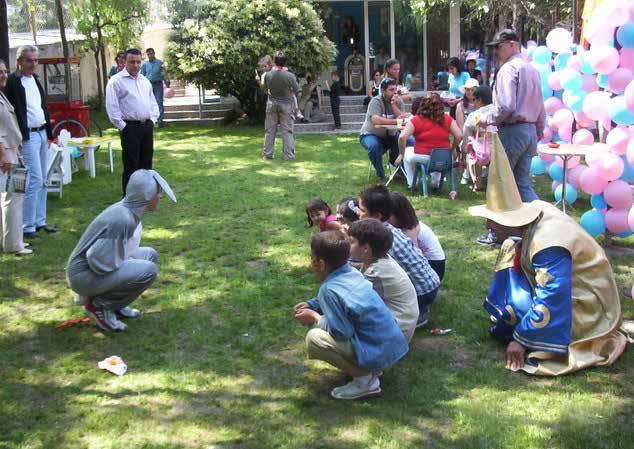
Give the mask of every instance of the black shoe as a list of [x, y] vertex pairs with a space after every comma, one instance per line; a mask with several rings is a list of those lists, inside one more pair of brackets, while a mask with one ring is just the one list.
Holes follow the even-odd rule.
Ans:
[[415, 327], [417, 329], [421, 328], [428, 324], [429, 320], [429, 312], [430, 311], [427, 310], [420, 312], [419, 317], [417, 321], [417, 323]]
[[42, 230], [49, 234], [55, 233], [59, 231], [55, 228], [48, 225], [43, 225], [45, 226], [40, 226], [36, 227], [36, 231], [40, 231]]
[[26, 239], [32, 239], [41, 238], [42, 236], [39, 232], [35, 231], [33, 232], [24, 232], [23, 234], [23, 238]]

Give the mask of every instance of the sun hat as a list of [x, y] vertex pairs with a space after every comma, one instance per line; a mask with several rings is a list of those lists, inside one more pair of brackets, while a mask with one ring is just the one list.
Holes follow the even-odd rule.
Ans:
[[460, 92], [464, 93], [468, 88], [477, 88], [479, 85], [478, 79], [470, 78], [465, 82], [465, 84], [459, 87]]
[[537, 219], [542, 211], [541, 202], [523, 203], [512, 171], [506, 154], [497, 134], [493, 134], [491, 145], [491, 160], [489, 168], [486, 195], [486, 205], [471, 206], [468, 211], [472, 216], [483, 217], [503, 226], [512, 227], [520, 227], [531, 223]]

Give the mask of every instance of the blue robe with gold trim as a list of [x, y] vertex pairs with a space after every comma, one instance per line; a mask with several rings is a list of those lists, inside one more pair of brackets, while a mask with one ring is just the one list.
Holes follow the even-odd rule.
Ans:
[[[572, 340], [572, 259], [570, 253], [562, 247], [550, 247], [537, 253], [532, 260], [533, 269], [536, 273], [536, 284], [533, 289], [524, 272], [517, 264], [497, 271], [483, 306], [493, 318], [494, 324], [490, 329], [491, 335], [506, 343], [515, 340], [529, 350], [548, 352], [559, 354], [567, 354], [569, 345]], [[518, 243], [517, 251], [521, 248]]]

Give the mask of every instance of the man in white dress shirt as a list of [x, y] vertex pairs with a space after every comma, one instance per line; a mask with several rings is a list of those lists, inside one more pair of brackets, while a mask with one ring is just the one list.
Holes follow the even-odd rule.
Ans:
[[153, 149], [153, 128], [159, 117], [159, 108], [153, 93], [152, 86], [148, 79], [140, 73], [142, 61], [142, 55], [139, 50], [134, 48], [126, 51], [125, 68], [109, 80], [106, 91], [106, 108], [108, 116], [113, 125], [119, 129], [123, 154], [122, 158], [124, 167], [123, 176], [123, 194], [125, 195], [128, 181], [133, 172], [139, 169], [152, 169]]

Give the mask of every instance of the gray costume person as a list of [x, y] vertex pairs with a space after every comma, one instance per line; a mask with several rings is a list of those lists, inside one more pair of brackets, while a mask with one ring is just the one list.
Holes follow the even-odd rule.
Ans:
[[297, 105], [297, 100], [296, 96], [299, 90], [295, 76], [290, 72], [275, 68], [265, 74], [264, 85], [268, 93], [268, 97], [266, 109], [265, 128], [265, 137], [263, 153], [265, 158], [272, 159], [277, 129], [279, 125], [283, 143], [283, 159], [290, 160], [295, 158], [295, 144], [293, 134], [293, 112]]
[[97, 310], [103, 311], [107, 316], [126, 307], [151, 286], [158, 274], [158, 254], [153, 248], [141, 247], [131, 250], [130, 244], [140, 223], [143, 214], [161, 188], [175, 203], [175, 195], [166, 181], [155, 170], [137, 170], [132, 174], [124, 198], [106, 209], [94, 219], [85, 231], [71, 255], [66, 268], [67, 280], [71, 289], [79, 295], [87, 298]]

